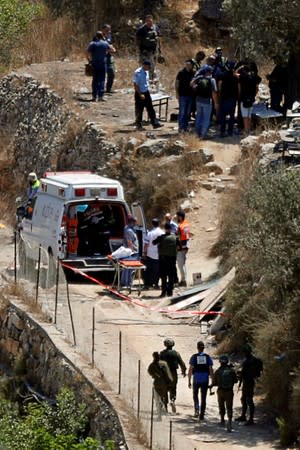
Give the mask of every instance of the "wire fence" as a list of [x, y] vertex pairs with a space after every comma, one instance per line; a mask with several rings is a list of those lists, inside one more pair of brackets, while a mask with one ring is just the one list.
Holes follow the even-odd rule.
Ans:
[[[72, 346], [76, 347], [91, 366], [97, 368], [102, 373], [114, 392], [122, 396], [132, 413], [132, 419], [135, 423], [137, 437], [142, 441], [148, 443], [148, 448], [155, 450], [178, 450], [183, 448], [176, 432], [176, 423], [172, 421], [171, 416], [161, 416], [156, 404], [151, 380], [141, 356], [133, 347], [129, 336], [119, 323], [106, 315], [105, 303], [99, 308], [99, 303], [103, 298], [103, 291], [99, 293], [99, 301], [95, 300], [95, 294], [90, 292], [91, 286], [83, 280], [86, 295], [82, 296], [82, 285], [70, 285], [60, 261], [50, 260], [49, 255], [43, 254], [44, 250], [40, 249], [38, 260], [32, 260], [24, 256], [24, 249], [20, 248], [20, 244], [15, 238], [15, 260], [14, 269], [15, 282], [23, 284], [34, 299], [36, 305], [66, 338]], [[117, 301], [105, 295], [105, 300], [110, 308]], [[149, 357], [149, 348], [146, 344], [145, 352]], [[126, 319], [121, 324], [126, 327]], [[22, 246], [26, 245], [23, 241]]]

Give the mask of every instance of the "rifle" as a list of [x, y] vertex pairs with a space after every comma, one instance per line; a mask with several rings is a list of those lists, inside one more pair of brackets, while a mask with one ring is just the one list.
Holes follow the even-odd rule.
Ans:
[[209, 395], [211, 396], [215, 394], [214, 390], [213, 392], [212, 390], [214, 385], [212, 384], [211, 383], [208, 387], [209, 391], [210, 391]]

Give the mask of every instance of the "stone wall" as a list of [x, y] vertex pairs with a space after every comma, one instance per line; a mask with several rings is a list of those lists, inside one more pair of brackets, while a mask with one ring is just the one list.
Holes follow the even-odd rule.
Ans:
[[104, 132], [99, 126], [92, 123], [83, 123], [69, 110], [61, 97], [60, 97], [47, 86], [42, 84], [34, 79], [29, 75], [22, 75], [12, 72], [0, 81], [0, 127], [2, 135], [10, 136], [11, 147], [8, 152], [14, 168], [16, 178], [34, 171], [40, 176], [45, 170], [99, 170], [103, 173], [108, 170], [108, 162], [120, 150], [115, 144], [107, 140]]
[[121, 425], [114, 409], [106, 397], [87, 380], [83, 375], [56, 347], [48, 335], [41, 326], [15, 305], [3, 303], [0, 306], [0, 360], [5, 362], [12, 368], [17, 358], [24, 357], [25, 371], [25, 379], [30, 385], [50, 398], [54, 398], [59, 391], [61, 387], [68, 387], [74, 391], [79, 402], [84, 402], [87, 406], [87, 412], [90, 420], [91, 434], [98, 437], [103, 443], [107, 438], [115, 441], [118, 449], [127, 449]]

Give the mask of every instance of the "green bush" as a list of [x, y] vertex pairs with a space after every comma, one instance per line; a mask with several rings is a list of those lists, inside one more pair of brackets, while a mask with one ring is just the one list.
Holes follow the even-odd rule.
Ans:
[[58, 395], [56, 405], [52, 406], [45, 402], [39, 403], [31, 403], [27, 405], [22, 416], [19, 415], [18, 407], [15, 403], [11, 403], [6, 400], [0, 399], [0, 440], [2, 447], [8, 450], [30, 450], [34, 449], [45, 450], [95, 450], [99, 449], [99, 444], [95, 439], [89, 438], [83, 439], [83, 433], [87, 423], [87, 417], [85, 413], [85, 405], [76, 403], [74, 393], [67, 389], [62, 389]]
[[[285, 420], [292, 415], [291, 411], [299, 412], [295, 399], [299, 400], [299, 389], [300, 379], [296, 382], [293, 375], [300, 362], [300, 352], [299, 348], [300, 336], [299, 278], [300, 270], [300, 204], [299, 200], [300, 184], [300, 174], [298, 170], [271, 172], [257, 169], [248, 178], [235, 198], [236, 202], [233, 207], [234, 214], [224, 217], [221, 238], [214, 250], [224, 255], [223, 263], [224, 267], [235, 265], [237, 269], [237, 276], [227, 295], [226, 306], [231, 318], [231, 337], [234, 342], [251, 341], [254, 345], [255, 351], [264, 361], [264, 374], [262, 382], [268, 404], [272, 407], [275, 415], [280, 416]], [[296, 421], [289, 421], [293, 434], [300, 426]], [[282, 430], [287, 428], [285, 422], [281, 422]]]
[[16, 0], [0, 0], [0, 63], [7, 65], [10, 61], [10, 57], [12, 48], [17, 45], [18, 42], [29, 25], [35, 18], [39, 17], [43, 14], [44, 8], [42, 3], [36, 2]]

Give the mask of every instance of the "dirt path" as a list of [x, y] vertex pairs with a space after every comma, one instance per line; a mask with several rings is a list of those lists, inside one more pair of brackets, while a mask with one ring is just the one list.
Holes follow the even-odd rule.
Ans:
[[[206, 339], [206, 335], [201, 335], [199, 325], [191, 326], [187, 323], [169, 319], [160, 313], [153, 311], [159, 302], [150, 296], [159, 296], [158, 292], [143, 294], [140, 300], [144, 306], [135, 306], [108, 296], [101, 288], [85, 284], [72, 285], [71, 291], [77, 341], [77, 346], [85, 357], [90, 354], [90, 327], [87, 322], [91, 316], [92, 306], [96, 308], [96, 354], [95, 361], [115, 392], [118, 388], [118, 380], [116, 368], [116, 351], [119, 333], [122, 332], [124, 354], [122, 383], [122, 396], [136, 414], [136, 385], [137, 361], [141, 361], [142, 394], [140, 418], [146, 430], [149, 431], [149, 417], [151, 406], [151, 381], [146, 371], [153, 351], [161, 350], [164, 337], [171, 336], [175, 339], [177, 349], [187, 363], [199, 338]], [[267, 429], [261, 416], [254, 427], [245, 427], [234, 424], [233, 433], [229, 434], [223, 429], [218, 427], [218, 409], [215, 395], [208, 398], [208, 403], [206, 420], [201, 424], [192, 417], [193, 410], [192, 395], [187, 386], [187, 379], [179, 378], [177, 408], [177, 413], [163, 418], [162, 422], [154, 421], [154, 450], [169, 448], [169, 428], [171, 419], [173, 426], [173, 449], [178, 450], [185, 448], [191, 450], [203, 448], [228, 450], [232, 448], [241, 449], [271, 449], [275, 438], [272, 429]], [[96, 122], [114, 139], [132, 137], [138, 135], [133, 130], [133, 97], [130, 85], [124, 87], [109, 97], [106, 103], [92, 103], [88, 101], [90, 80], [83, 76], [83, 63], [58, 62], [27, 67], [21, 70], [47, 83], [54, 78], [59, 79], [62, 89], [66, 94], [68, 103], [86, 120]], [[188, 259], [189, 283], [194, 272], [201, 272], [204, 280], [217, 270], [218, 260], [209, 258], [210, 249], [216, 241], [219, 230], [220, 213], [226, 194], [223, 192], [217, 193], [215, 189], [209, 190], [198, 188], [192, 203], [198, 206], [187, 214], [193, 233]], [[238, 138], [222, 142], [208, 141], [203, 142], [203, 146], [213, 153], [216, 161], [223, 169], [223, 175], [228, 175], [229, 169], [238, 159], [240, 152]], [[3, 271], [13, 260], [12, 231], [5, 227], [0, 229], [0, 244], [2, 248], [0, 260], [0, 267]], [[62, 298], [60, 306], [58, 325], [70, 340], [71, 332], [70, 325], [66, 319], [68, 312]], [[166, 123], [163, 129], [155, 132], [156, 136], [169, 135], [176, 135], [176, 123]], [[42, 293], [44, 303], [51, 314], [53, 291]], [[172, 98], [170, 104], [171, 112], [178, 104]], [[235, 410], [239, 405], [239, 395], [235, 395]], [[207, 351], [214, 355], [215, 348], [208, 347]], [[145, 134], [139, 134], [140, 138], [145, 138]], [[134, 66], [131, 60], [129, 66]]]

